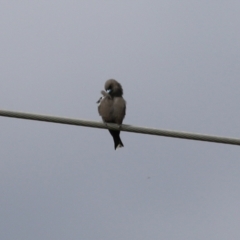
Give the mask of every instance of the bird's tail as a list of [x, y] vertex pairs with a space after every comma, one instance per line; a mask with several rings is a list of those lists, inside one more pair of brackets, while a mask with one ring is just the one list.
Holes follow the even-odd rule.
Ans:
[[124, 147], [124, 146], [120, 138], [120, 131], [116, 131], [110, 130], [109, 131], [112, 136], [113, 137], [115, 150], [118, 148]]

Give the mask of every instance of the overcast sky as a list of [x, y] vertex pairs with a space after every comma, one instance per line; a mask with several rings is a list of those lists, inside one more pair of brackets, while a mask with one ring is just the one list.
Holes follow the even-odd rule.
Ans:
[[[100, 121], [96, 103], [107, 79], [114, 78], [122, 84], [127, 105], [127, 112], [124, 123], [139, 126], [209, 134], [240, 138], [240, 0], [185, 1], [154, 1], [80, 1], [74, 0], [8, 1], [2, 0], [0, 8], [0, 109], [37, 113]], [[235, 146], [121, 132], [124, 148], [115, 151], [112, 138], [107, 130], [80, 127], [0, 117], [1, 132], [0, 137], [0, 239], [7, 240], [77, 239], [97, 240], [157, 239], [178, 240], [211, 240], [240, 239], [240, 147]]]

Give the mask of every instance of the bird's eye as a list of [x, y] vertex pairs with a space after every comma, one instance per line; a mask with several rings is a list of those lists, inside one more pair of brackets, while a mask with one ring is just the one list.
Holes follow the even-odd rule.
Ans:
[[111, 91], [111, 89], [107, 89], [107, 91], [105, 92], [110, 93]]

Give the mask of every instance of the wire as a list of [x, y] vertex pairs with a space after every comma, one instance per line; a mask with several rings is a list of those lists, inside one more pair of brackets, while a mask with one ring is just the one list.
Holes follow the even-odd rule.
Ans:
[[32, 120], [48, 122], [80, 126], [105, 129], [116, 130], [122, 129], [120, 130], [122, 131], [146, 134], [169, 137], [186, 139], [203, 141], [219, 143], [236, 145], [240, 145], [240, 139], [227, 137], [223, 137], [203, 134], [192, 133], [167, 130], [148, 128], [144, 127], [140, 127], [129, 125], [123, 124], [120, 128], [118, 124], [107, 123], [107, 124], [100, 122], [69, 118], [45, 115], [35, 114], [31, 113], [19, 112], [4, 110], [0, 110], [0, 116]]

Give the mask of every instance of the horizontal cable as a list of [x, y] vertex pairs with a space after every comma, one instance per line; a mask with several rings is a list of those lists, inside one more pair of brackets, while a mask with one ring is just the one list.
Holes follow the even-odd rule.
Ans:
[[[240, 145], [240, 139], [227, 137], [222, 137], [210, 135], [192, 133], [175, 131], [149, 128], [140, 127], [123, 124], [120, 129], [122, 131], [138, 133], [154, 135], [169, 137], [187, 139], [203, 141], [214, 142], [219, 143], [236, 145]], [[29, 113], [19, 112], [4, 110], [0, 110], [0, 116], [24, 119], [40, 121], [56, 123], [81, 126], [87, 127], [107, 129], [115, 130], [119, 130], [119, 126], [116, 124], [112, 124], [108, 123], [107, 125], [101, 122], [92, 121], [76, 119], [61, 117], [45, 115], [35, 114]]]

